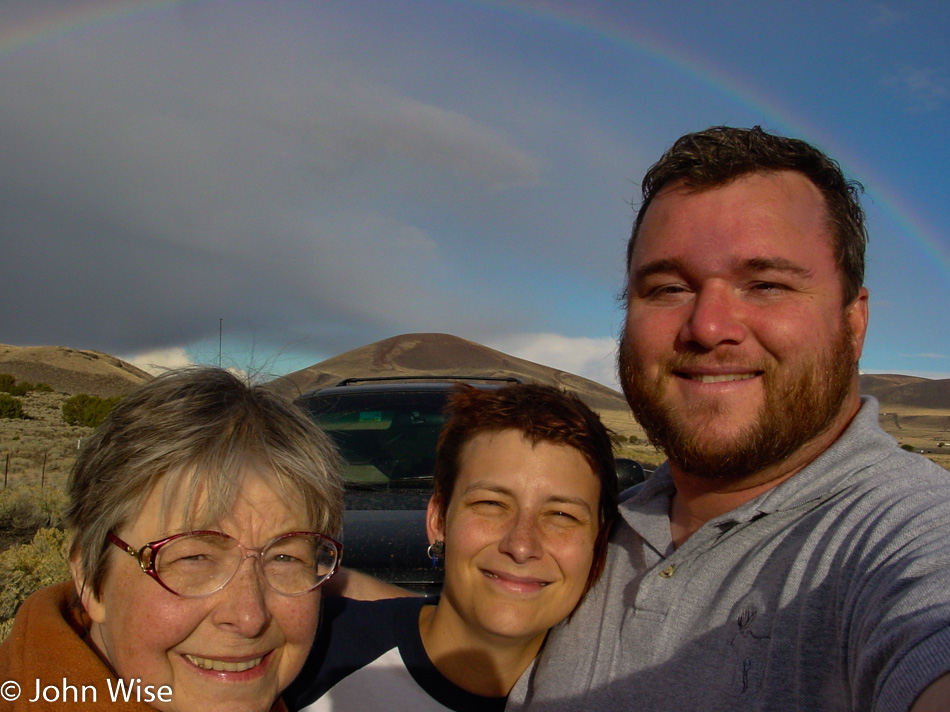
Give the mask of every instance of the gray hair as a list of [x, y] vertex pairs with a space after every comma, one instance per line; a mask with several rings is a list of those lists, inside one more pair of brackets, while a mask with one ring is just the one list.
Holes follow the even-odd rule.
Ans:
[[240, 492], [241, 474], [248, 465], [259, 465], [270, 486], [287, 494], [288, 500], [302, 502], [313, 530], [337, 538], [342, 527], [343, 491], [339, 456], [331, 440], [299, 408], [261, 385], [250, 385], [223, 368], [197, 367], [168, 372], [149, 382], [119, 402], [97, 431], [87, 440], [71, 472], [67, 487], [70, 501], [64, 517], [72, 533], [70, 557], [77, 557], [83, 586], [88, 585], [96, 596], [100, 596], [109, 561], [106, 535], [133, 521], [155, 486], [164, 479], [166, 501], [170, 493], [182, 492], [186, 520], [204, 527], [229, 515]]

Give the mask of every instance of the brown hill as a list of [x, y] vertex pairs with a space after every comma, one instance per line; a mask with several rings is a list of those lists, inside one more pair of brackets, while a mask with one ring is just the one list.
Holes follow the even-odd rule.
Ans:
[[311, 389], [333, 385], [344, 378], [353, 377], [407, 376], [420, 375], [486, 377], [514, 375], [526, 381], [559, 386], [577, 393], [592, 409], [627, 410], [626, 402], [620, 393], [588, 379], [510, 355], [453, 335], [433, 333], [417, 333], [393, 337], [349, 351], [272, 381], [274, 389], [292, 397]]
[[65, 347], [42, 346], [38, 347], [25, 347], [0, 344], [0, 372], [12, 375], [18, 382], [45, 383], [56, 391], [73, 395], [81, 393], [103, 397], [112, 397], [127, 394], [137, 386], [151, 379], [150, 374], [117, 358], [101, 352], [78, 350]]
[[860, 379], [861, 393], [873, 396], [880, 402], [882, 412], [897, 410], [946, 411], [950, 414], [950, 379], [929, 379], [911, 376], [890, 374], [861, 374]]
[[[312, 389], [334, 385], [344, 378], [423, 375], [483, 377], [492, 376], [516, 376], [527, 382], [554, 385], [573, 392], [599, 414], [606, 425], [618, 434], [635, 438], [630, 442], [645, 441], [645, 435], [634, 419], [621, 393], [585, 378], [510, 355], [453, 335], [434, 333], [415, 333], [388, 338], [344, 353], [269, 382], [274, 389], [291, 398]], [[663, 459], [656, 450], [642, 445], [642, 449], [623, 454], [654, 465]]]
[[[388, 338], [344, 353], [272, 381], [272, 388], [291, 398], [312, 389], [334, 385], [344, 378], [423, 375], [483, 377], [494, 376], [516, 376], [527, 382], [555, 385], [575, 393], [600, 415], [605, 424], [619, 434], [644, 441], [645, 435], [634, 419], [621, 393], [583, 377], [513, 356], [453, 335], [434, 333], [415, 333]], [[640, 460], [661, 459], [654, 450], [647, 455], [636, 453]]]

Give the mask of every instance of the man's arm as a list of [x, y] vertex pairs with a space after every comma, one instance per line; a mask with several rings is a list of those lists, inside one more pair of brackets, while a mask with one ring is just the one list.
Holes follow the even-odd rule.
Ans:
[[927, 687], [916, 700], [911, 708], [910, 712], [945, 712], [950, 709], [950, 672], [936, 680]]
[[325, 594], [330, 595], [344, 596], [352, 599], [368, 601], [420, 595], [406, 589], [385, 582], [357, 571], [341, 567], [322, 587]]

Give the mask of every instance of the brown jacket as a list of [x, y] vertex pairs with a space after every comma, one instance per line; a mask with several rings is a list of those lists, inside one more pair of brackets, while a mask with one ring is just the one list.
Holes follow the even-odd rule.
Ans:
[[[89, 625], [79, 606], [74, 584], [70, 581], [37, 591], [24, 602], [17, 613], [12, 630], [0, 646], [0, 712], [62, 712], [82, 710], [108, 710], [112, 712], [154, 712], [154, 708], [142, 702], [112, 701], [108, 680], [115, 688], [117, 677], [85, 641]], [[283, 702], [279, 699], [269, 712], [287, 712]], [[36, 702], [29, 701], [37, 697], [37, 684], [41, 692]]]

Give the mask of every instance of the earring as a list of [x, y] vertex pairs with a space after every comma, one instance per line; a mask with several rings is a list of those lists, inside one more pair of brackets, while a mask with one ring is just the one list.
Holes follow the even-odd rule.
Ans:
[[441, 540], [437, 540], [427, 548], [427, 555], [431, 560], [432, 564], [432, 568], [438, 568], [438, 564], [439, 560], [444, 558], [445, 552], [445, 542]]

